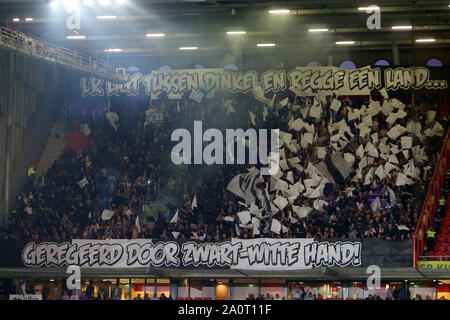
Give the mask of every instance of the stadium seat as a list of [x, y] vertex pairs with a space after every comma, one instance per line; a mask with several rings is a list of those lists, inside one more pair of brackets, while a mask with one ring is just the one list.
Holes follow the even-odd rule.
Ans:
[[347, 298], [344, 300], [355, 300], [352, 298]]
[[189, 297], [187, 297], [183, 300], [193, 300], [193, 298]]
[[182, 297], [177, 297], [176, 300], [184, 300], [184, 298]]
[[212, 300], [212, 298], [210, 297], [206, 297], [202, 300]]
[[202, 298], [200, 297], [195, 297], [194, 300], [202, 300]]

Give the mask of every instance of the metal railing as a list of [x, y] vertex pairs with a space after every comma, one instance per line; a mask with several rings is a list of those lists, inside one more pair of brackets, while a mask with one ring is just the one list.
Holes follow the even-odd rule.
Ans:
[[85, 55], [73, 50], [54, 45], [18, 31], [12, 30], [2, 27], [0, 27], [0, 46], [37, 58], [50, 62], [56, 63], [64, 66], [101, 77], [113, 80], [122, 81], [120, 77], [116, 76], [114, 67], [104, 60], [98, 59], [91, 56]]
[[[450, 130], [448, 130], [442, 147], [437, 165], [436, 165], [434, 173], [429, 185], [427, 195], [425, 199], [414, 236], [414, 267], [417, 267], [418, 258], [422, 256], [424, 248], [426, 244], [425, 233], [434, 223], [434, 216], [437, 209], [439, 199], [441, 195], [442, 189], [447, 171], [449, 167], [448, 162], [450, 154]], [[431, 256], [428, 256], [429, 259]]]
[[[450, 256], [437, 256], [429, 255], [427, 256], [418, 256], [418, 259], [419, 257], [421, 261], [448, 261], [450, 260]], [[443, 259], [447, 259], [448, 260], [443, 260]], [[437, 259], [439, 260], [434, 260]]]

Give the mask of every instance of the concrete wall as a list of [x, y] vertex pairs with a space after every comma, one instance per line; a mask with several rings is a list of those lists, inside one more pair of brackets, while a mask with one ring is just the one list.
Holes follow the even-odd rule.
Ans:
[[[244, 54], [237, 52], [227, 54], [198, 52], [184, 53], [174, 52], [175, 55], [139, 57], [128, 56], [124, 54], [112, 56], [110, 60], [113, 64], [125, 67], [136, 66], [145, 73], [151, 70], [158, 70], [159, 66], [168, 65], [175, 69], [192, 69], [197, 63], [207, 68], [221, 68], [228, 64], [236, 64], [241, 70], [258, 69], [267, 69], [276, 67], [283, 63], [288, 67], [304, 66], [313, 61], [317, 61], [322, 65], [329, 65], [330, 56], [332, 61], [331, 65], [338, 66], [345, 60], [350, 60], [354, 61], [357, 67], [361, 67], [372, 64], [379, 59], [383, 58], [387, 60], [394, 66], [393, 48], [387, 49], [368, 50], [364, 49], [334, 48], [330, 50], [315, 47], [311, 48], [303, 48], [297, 51], [293, 50], [287, 50], [275, 47], [259, 49], [251, 53]], [[450, 56], [447, 48], [423, 48], [416, 46], [413, 48], [405, 48], [399, 47], [398, 58], [399, 65], [407, 65], [424, 66], [426, 61], [430, 58], [438, 58], [443, 62], [444, 66], [450, 66]]]
[[47, 135], [51, 119], [54, 115], [57, 106], [55, 100], [58, 87], [58, 75], [56, 66], [45, 64], [37, 60], [28, 58], [6, 51], [0, 51], [0, 225], [6, 225], [7, 217], [14, 205], [16, 195], [23, 186], [26, 180], [26, 171], [38, 157], [41, 143]]

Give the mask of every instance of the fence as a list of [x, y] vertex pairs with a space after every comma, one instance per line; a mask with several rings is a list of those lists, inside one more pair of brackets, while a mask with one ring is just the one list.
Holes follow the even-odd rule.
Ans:
[[107, 78], [118, 81], [123, 81], [119, 77], [115, 75], [115, 68], [104, 60], [99, 59], [86, 55], [80, 53], [71, 49], [63, 48], [17, 31], [11, 30], [0, 26], [0, 46], [3, 47], [50, 62], [56, 63], [68, 67], [84, 72], [92, 73], [98, 76]]

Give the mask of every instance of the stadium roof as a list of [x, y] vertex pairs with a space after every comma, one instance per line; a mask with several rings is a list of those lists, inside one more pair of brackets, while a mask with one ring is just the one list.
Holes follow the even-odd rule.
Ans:
[[[309, 270], [260, 271], [238, 270], [200, 270], [153, 268], [149, 270], [144, 268], [123, 269], [117, 268], [82, 268], [82, 273], [84, 277], [112, 277], [110, 276], [131, 277], [180, 278], [232, 278], [291, 279], [302, 280], [347, 281], [367, 280], [368, 275], [365, 268], [316, 268]], [[417, 280], [450, 279], [450, 274], [445, 270], [433, 270], [409, 268], [382, 268], [381, 273], [383, 280]], [[0, 277], [19, 277], [26, 276], [31, 278], [54, 277], [67, 277], [66, 268], [54, 267], [56, 268], [4, 268], [0, 269]]]
[[[114, 0], [110, 0], [110, 5], [102, 6], [95, 0], [91, 6], [80, 5], [82, 29], [77, 33], [86, 36], [81, 39], [67, 39], [67, 36], [78, 34], [66, 29], [65, 24], [68, 16], [61, 3], [58, 9], [53, 8], [42, 0], [0, 0], [0, 18], [3, 24], [8, 24], [21, 31], [35, 35], [47, 41], [71, 48], [76, 48], [92, 53], [103, 54], [106, 48], [122, 48], [121, 54], [140, 56], [162, 56], [176, 52], [182, 47], [198, 47], [198, 51], [213, 53], [259, 52], [263, 50], [304, 50], [314, 48], [328, 50], [367, 50], [388, 49], [394, 44], [404, 47], [416, 46], [445, 48], [450, 46], [450, 6], [446, 1], [426, 0], [409, 1], [401, 0], [383, 0], [371, 1], [381, 9], [381, 30], [367, 30], [366, 21], [371, 14], [357, 8], [369, 5], [364, 2], [348, 0], [332, 1], [326, 0], [286, 1], [245, 0], [241, 1], [185, 0], [127, 0], [126, 5], [118, 6]], [[276, 48], [265, 48], [257, 47], [257, 43], [276, 43]], [[286, 14], [270, 14], [268, 10], [285, 9], [291, 10]], [[418, 38], [431, 38], [436, 40], [430, 43], [416, 43]], [[355, 41], [350, 45], [337, 45], [338, 41]], [[407, 27], [412, 25], [412, 29], [392, 29], [393, 26]], [[231, 31], [245, 31], [245, 33], [228, 34]], [[323, 29], [317, 32], [310, 32], [309, 29]], [[107, 18], [99, 19], [99, 15]]]

